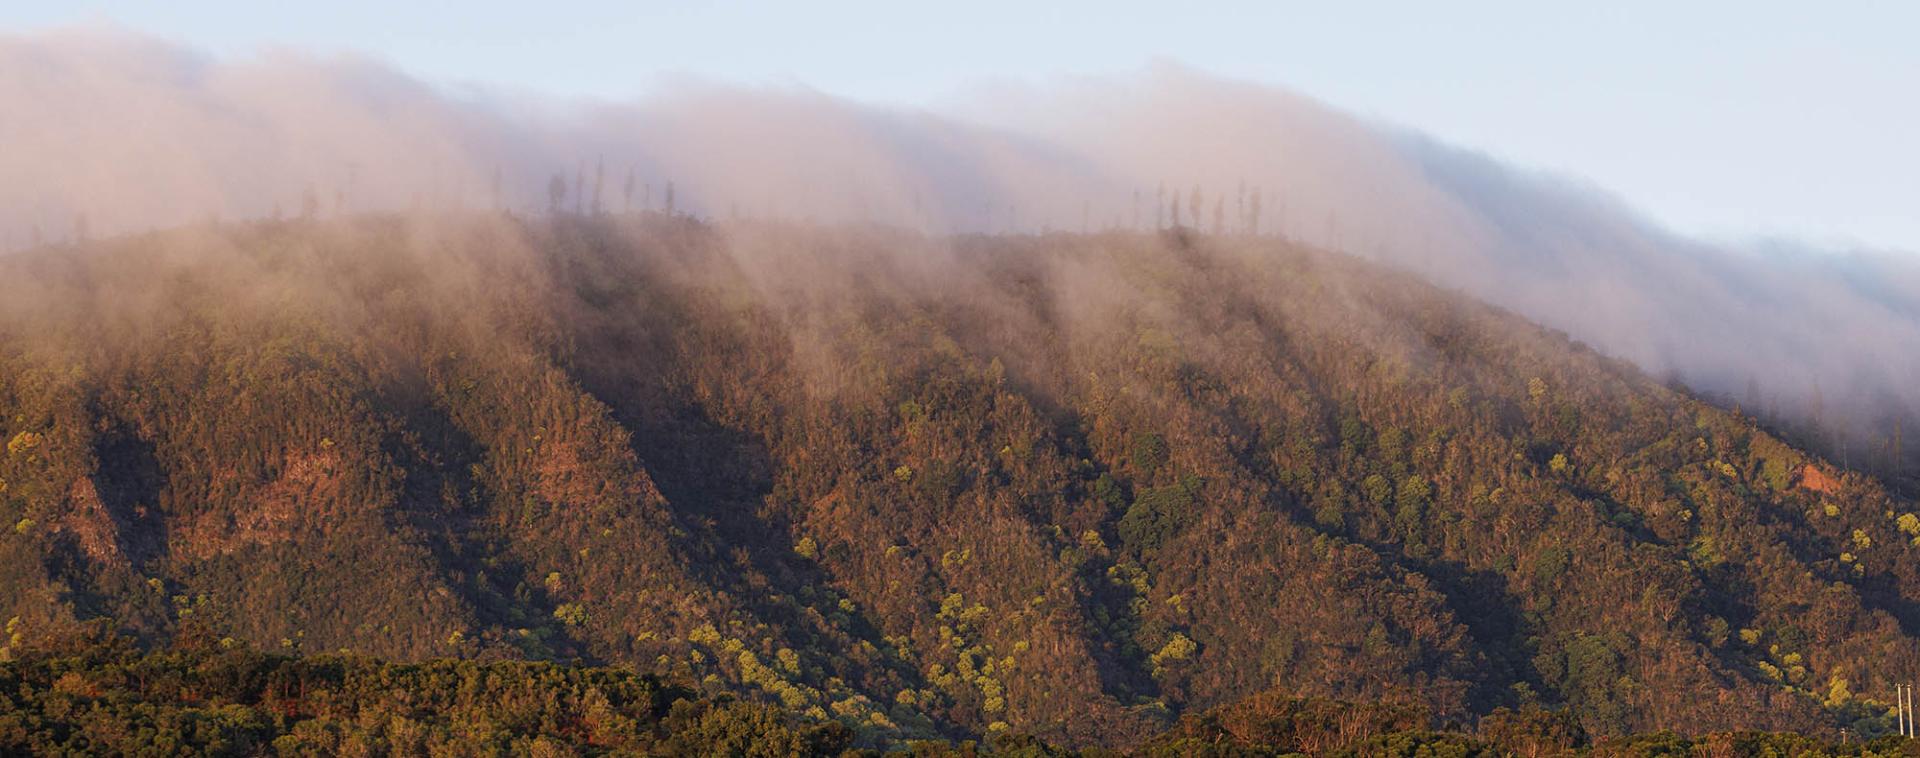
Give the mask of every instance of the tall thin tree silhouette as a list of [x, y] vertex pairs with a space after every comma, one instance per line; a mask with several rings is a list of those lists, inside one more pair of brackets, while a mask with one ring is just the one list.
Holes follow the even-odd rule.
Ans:
[[632, 211], [634, 192], [636, 188], [634, 168], [630, 166], [626, 176], [623, 188], [623, 212], [630, 214]]
[[1255, 236], [1259, 236], [1262, 211], [1262, 190], [1256, 186], [1251, 193], [1249, 204], [1248, 227], [1248, 234]]
[[555, 173], [551, 178], [548, 186], [549, 202], [549, 215], [557, 216], [561, 210], [561, 206], [566, 197], [567, 185], [563, 173]]
[[597, 216], [604, 212], [604, 207], [602, 202], [605, 176], [603, 158], [597, 158], [592, 200], [592, 213]]
[[573, 188], [575, 208], [575, 214], [580, 215], [585, 213], [585, 206], [584, 161], [582, 160], [577, 167]]
[[1238, 184], [1236, 198], [1236, 232], [1245, 234], [1247, 227], [1247, 187], [1243, 178]]

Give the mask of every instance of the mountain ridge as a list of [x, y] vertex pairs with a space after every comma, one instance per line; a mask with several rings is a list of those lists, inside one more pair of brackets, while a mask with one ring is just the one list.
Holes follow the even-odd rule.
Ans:
[[[1417, 703], [1448, 719], [1470, 719], [1501, 706], [1570, 706], [1596, 735], [1664, 728], [1885, 731], [1887, 706], [1871, 697], [1910, 673], [1920, 576], [1907, 559], [1920, 528], [1912, 503], [1559, 334], [1387, 267], [1273, 238], [1176, 232], [930, 237], [896, 230], [746, 221], [719, 224], [652, 213], [530, 219], [488, 214], [265, 222], [174, 230], [0, 259], [0, 419], [5, 613], [50, 630], [102, 615], [154, 642], [200, 624], [266, 649], [615, 662], [844, 723], [882, 740], [1024, 731], [1071, 744], [1133, 744], [1191, 714], [1265, 692]], [[1809, 465], [1833, 490], [1803, 488]]]

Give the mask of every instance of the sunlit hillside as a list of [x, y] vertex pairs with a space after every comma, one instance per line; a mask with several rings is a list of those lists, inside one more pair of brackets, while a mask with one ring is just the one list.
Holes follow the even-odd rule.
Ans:
[[95, 619], [159, 648], [193, 639], [273, 653], [618, 665], [709, 696], [736, 695], [809, 723], [840, 722], [860, 745], [1029, 733], [1065, 745], [1134, 746], [1202, 712], [1263, 696], [1397, 703], [1461, 725], [1499, 709], [1562, 708], [1590, 734], [1759, 728], [1871, 737], [1888, 731], [1892, 683], [1920, 675], [1920, 516], [1870, 478], [1793, 449], [1734, 411], [1702, 402], [1555, 333], [1402, 272], [1272, 237], [1178, 231], [944, 237], [880, 228], [698, 220], [655, 213], [525, 218], [489, 213], [210, 225], [22, 252], [0, 261], [0, 605], [18, 657]]

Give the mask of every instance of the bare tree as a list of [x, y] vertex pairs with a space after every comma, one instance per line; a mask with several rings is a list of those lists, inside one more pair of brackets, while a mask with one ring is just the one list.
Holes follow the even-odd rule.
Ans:
[[1248, 224], [1248, 231], [1249, 235], [1259, 236], [1262, 211], [1262, 191], [1256, 186], [1250, 197]]
[[317, 217], [320, 203], [315, 189], [310, 185], [303, 190], [301, 205], [301, 218], [306, 221], [312, 221]]
[[502, 210], [502, 171], [497, 165], [492, 172], [490, 191], [492, 206], [496, 212]]
[[629, 214], [632, 212], [632, 203], [634, 192], [636, 187], [634, 170], [631, 165], [627, 173], [623, 189], [624, 206], [623, 211]]
[[548, 187], [549, 201], [549, 214], [557, 216], [560, 212], [562, 204], [567, 194], [567, 186], [563, 173], [555, 173], [550, 180]]
[[1199, 229], [1202, 223], [1203, 201], [1203, 195], [1200, 186], [1196, 184], [1192, 189], [1189, 198], [1189, 215], [1194, 228]]
[[675, 214], [675, 184], [671, 181], [667, 181], [664, 188], [664, 212], [670, 216]]
[[585, 212], [584, 160], [577, 166], [574, 184], [574, 190], [575, 213], [582, 216]]
[[592, 200], [592, 213], [597, 216], [603, 213], [604, 207], [602, 202], [605, 176], [604, 175], [604, 158], [597, 158], [595, 177]]
[[1156, 214], [1155, 223], [1155, 230], [1157, 231], [1165, 228], [1165, 213], [1166, 209], [1165, 192], [1165, 185], [1163, 181], [1156, 187], [1155, 202], [1155, 210]]
[[1248, 227], [1247, 216], [1247, 187], [1243, 178], [1238, 184], [1236, 198], [1236, 232], [1245, 233]]

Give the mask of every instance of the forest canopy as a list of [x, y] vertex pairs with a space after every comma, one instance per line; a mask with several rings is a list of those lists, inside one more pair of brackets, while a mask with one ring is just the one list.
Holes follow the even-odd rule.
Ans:
[[[1510, 314], [1385, 266], [1269, 236], [1168, 231], [933, 237], [903, 230], [746, 220], [718, 224], [653, 211], [524, 218], [489, 212], [214, 224], [20, 253], [0, 263], [0, 611], [22, 716], [123, 688], [124, 679], [67, 679], [33, 641], [83, 638], [101, 623], [127, 638], [110, 667], [186, 668], [172, 651], [196, 639], [267, 677], [534, 677], [575, 698], [593, 681], [634, 740], [666, 740], [708, 717], [660, 711], [672, 697], [818, 745], [886, 746], [1027, 738], [1067, 747], [1133, 747], [1212, 734], [1201, 720], [1249, 702], [1343, 702], [1378, 709], [1382, 736], [1453, 727], [1462, 741], [1525, 715], [1547, 733], [1592, 736], [1789, 731], [1857, 743], [1892, 731], [1892, 689], [1917, 676], [1920, 515], [1911, 497], [1806, 451], [1762, 425]], [[168, 734], [260, 747], [297, 733], [242, 681], [224, 714], [166, 715]], [[419, 713], [427, 740], [501, 704], [440, 704]], [[587, 739], [574, 726], [527, 722], [494, 740]], [[182, 689], [128, 695], [202, 709]], [[405, 681], [344, 699], [414, 692]]]

